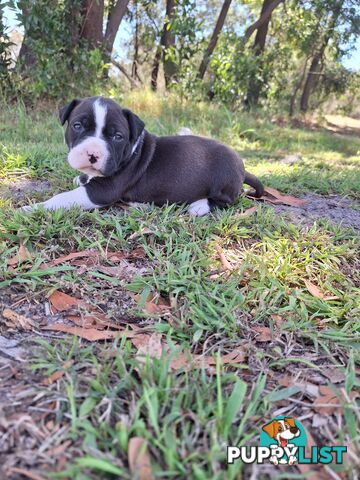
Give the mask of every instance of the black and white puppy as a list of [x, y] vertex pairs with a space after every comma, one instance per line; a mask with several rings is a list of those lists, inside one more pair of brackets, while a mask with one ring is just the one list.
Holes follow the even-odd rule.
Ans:
[[[57, 195], [47, 201], [34, 206], [43, 205], [47, 209], [70, 208], [75, 205], [85, 209], [99, 208], [120, 201], [131, 203], [153, 203], [159, 206], [168, 203], [189, 204], [189, 213], [193, 215], [203, 215], [209, 213], [213, 206], [222, 207], [233, 204], [241, 193], [243, 182], [255, 188], [258, 198], [263, 195], [263, 186], [255, 176], [246, 172], [242, 161], [234, 150], [214, 140], [192, 135], [157, 137], [145, 130], [143, 121], [129, 110], [121, 108], [117, 103], [110, 99], [99, 97], [90, 97], [82, 99], [76, 99], [59, 110], [61, 125], [67, 124], [65, 139], [69, 148], [68, 161], [71, 166], [83, 173], [76, 180], [78, 188]], [[32, 210], [33, 206], [24, 208]]]

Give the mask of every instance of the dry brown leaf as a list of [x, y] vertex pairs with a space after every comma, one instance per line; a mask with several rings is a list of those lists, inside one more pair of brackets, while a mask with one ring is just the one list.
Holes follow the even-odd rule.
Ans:
[[272, 332], [271, 331], [269, 327], [265, 327], [260, 326], [256, 327], [253, 327], [253, 331], [254, 329], [259, 335], [256, 336], [255, 339], [256, 342], [269, 342], [273, 340]]
[[12, 266], [18, 265], [26, 261], [27, 261], [31, 260], [32, 256], [26, 247], [22, 244], [20, 244], [17, 254], [8, 260], [7, 263], [9, 267], [14, 267]]
[[281, 315], [275, 314], [271, 314], [270, 316], [275, 323], [277, 329], [281, 330], [283, 325], [284, 324], [286, 320]]
[[[154, 293], [150, 293], [147, 298], [143, 307], [145, 312], [151, 315], [164, 314], [169, 313], [171, 309], [170, 301], [163, 297]], [[140, 295], [132, 295], [135, 300], [139, 303], [140, 299], [141, 299]]]
[[215, 249], [219, 257], [220, 262], [224, 270], [232, 270], [233, 268], [232, 266], [226, 258], [226, 257], [223, 251], [219, 245], [217, 245], [216, 244]]
[[266, 194], [265, 200], [271, 201], [269, 202], [272, 203], [279, 203], [297, 207], [305, 204], [306, 202], [305, 200], [297, 198], [293, 196], [289, 195], [285, 195], [273, 188], [269, 187], [265, 187], [264, 191], [267, 195]]
[[71, 252], [71, 253], [67, 255], [61, 256], [53, 260], [46, 264], [42, 265], [42, 268], [46, 268], [51, 267], [70, 261], [84, 257], [86, 258], [97, 257], [99, 256], [99, 252], [94, 250], [83, 250], [85, 251], [75, 252]]
[[122, 278], [127, 280], [131, 280], [135, 276], [143, 271], [135, 267], [129, 263], [125, 260], [122, 260], [118, 266], [97, 266], [96, 270], [109, 276], [114, 277], [119, 279]]
[[2, 313], [3, 317], [11, 322], [11, 324], [10, 324], [6, 321], [7, 326], [13, 328], [19, 328], [25, 330], [32, 330], [37, 328], [37, 324], [27, 317], [16, 312], [8, 308], [5, 308]]
[[138, 349], [136, 357], [142, 357], [148, 355], [153, 358], [160, 359], [163, 352], [165, 345], [161, 343], [162, 335], [158, 333], [153, 333], [150, 335], [144, 334], [140, 334], [132, 339], [132, 342], [137, 349]]
[[72, 445], [72, 441], [71, 440], [67, 440], [62, 443], [46, 451], [47, 456], [50, 457], [55, 457], [55, 458], [62, 454]]
[[106, 259], [114, 263], [121, 261], [125, 259], [138, 259], [145, 258], [146, 254], [144, 248], [141, 246], [136, 247], [136, 248], [129, 252], [119, 252], [107, 251], [106, 253]]
[[253, 206], [247, 209], [243, 212], [241, 213], [237, 213], [236, 216], [238, 218], [251, 216], [257, 210], [257, 206]]
[[119, 330], [124, 330], [124, 326], [120, 324], [110, 321], [106, 314], [97, 313], [93, 313], [90, 315], [83, 316], [77, 315], [67, 315], [67, 319], [71, 321], [76, 325], [85, 328], [95, 328], [99, 330], [104, 330], [105, 328], [109, 328]]
[[94, 328], [89, 328], [73, 327], [66, 325], [62, 323], [58, 323], [51, 325], [42, 327], [43, 330], [52, 330], [72, 334], [85, 339], [89, 341], [96, 341], [110, 339], [114, 338], [117, 336], [122, 336], [126, 334], [127, 338], [131, 338], [136, 335], [137, 335], [136, 331], [100, 331]]
[[143, 227], [139, 232], [135, 232], [129, 236], [129, 240], [132, 240], [140, 236], [155, 233], [152, 230], [147, 227]]
[[28, 469], [24, 469], [16, 467], [10, 467], [9, 469], [9, 473], [12, 473], [21, 475], [31, 480], [45, 480], [45, 477], [42, 476], [34, 472], [29, 471]]
[[128, 452], [128, 461], [130, 470], [132, 477], [141, 480], [152, 480], [153, 476], [151, 466], [150, 456], [148, 451], [147, 444], [146, 440], [141, 437], [133, 437], [129, 439]]
[[[283, 204], [291, 206], [298, 207], [304, 205], [307, 201], [295, 197], [290, 195], [285, 195], [273, 188], [269, 187], [265, 187], [264, 190], [265, 194], [259, 199], [272, 204]], [[255, 198], [253, 196], [249, 195], [247, 195], [251, 198]]]
[[61, 312], [73, 308], [83, 306], [85, 305], [85, 302], [82, 300], [71, 296], [59, 291], [55, 291], [50, 295], [49, 300], [53, 308], [57, 311]]
[[73, 365], [73, 361], [71, 359], [63, 364], [63, 368], [60, 370], [54, 372], [48, 377], [44, 379], [41, 383], [44, 385], [50, 385], [61, 378], [65, 373], [68, 368], [69, 368]]
[[[203, 366], [206, 368], [216, 366], [216, 357], [211, 356], [197, 355], [192, 355], [189, 351], [185, 351], [177, 354], [170, 362], [170, 370], [174, 371], [185, 368], [187, 370], [199, 368]], [[243, 362], [247, 358], [245, 353], [239, 346], [231, 352], [220, 357], [221, 365], [231, 364], [235, 364]]]
[[336, 296], [326, 296], [322, 293], [318, 287], [309, 281], [305, 279], [304, 282], [308, 291], [315, 297], [324, 300], [334, 300], [339, 298]]

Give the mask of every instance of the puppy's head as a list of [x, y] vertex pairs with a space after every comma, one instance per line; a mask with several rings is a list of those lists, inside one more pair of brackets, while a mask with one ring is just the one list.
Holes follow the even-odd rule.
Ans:
[[282, 420], [274, 420], [263, 427], [263, 429], [269, 436], [277, 441], [280, 446], [284, 447], [287, 445], [288, 441], [300, 435], [300, 431], [296, 425], [293, 417], [287, 417]]
[[131, 159], [134, 147], [144, 128], [144, 123], [134, 114], [130, 110], [123, 109], [112, 100], [100, 97], [90, 97], [82, 99], [75, 99], [60, 109], [59, 115], [62, 126], [67, 122], [65, 139], [69, 148], [68, 161], [72, 167], [91, 176], [109, 176], [122, 169]]

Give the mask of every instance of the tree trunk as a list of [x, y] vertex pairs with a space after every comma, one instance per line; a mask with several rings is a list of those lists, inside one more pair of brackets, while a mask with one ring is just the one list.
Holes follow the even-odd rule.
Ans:
[[176, 77], [177, 69], [177, 65], [169, 56], [170, 51], [175, 47], [175, 37], [171, 29], [171, 24], [174, 19], [175, 15], [176, 0], [167, 0], [166, 5], [166, 20], [164, 24], [163, 32], [162, 36], [163, 54], [164, 75], [166, 88], [168, 88]]
[[204, 53], [202, 61], [200, 65], [198, 74], [198, 78], [202, 80], [203, 79], [211, 56], [217, 44], [218, 38], [221, 32], [224, 25], [229, 8], [232, 0], [224, 0], [220, 13], [218, 18], [212, 35], [209, 44]]
[[289, 117], [293, 117], [295, 110], [295, 106], [297, 94], [301, 87], [305, 78], [309, 57], [308, 56], [305, 60], [303, 69], [299, 81], [296, 83], [295, 88], [290, 100], [289, 111]]
[[104, 6], [104, 0], [85, 0], [83, 15], [83, 22], [81, 34], [81, 38], [87, 40], [89, 44], [92, 48], [98, 48], [102, 46], [104, 37], [103, 36], [103, 28]]
[[105, 52], [111, 56], [112, 51], [114, 43], [119, 27], [124, 16], [126, 12], [129, 0], [117, 0], [116, 3], [113, 3], [110, 9], [107, 22], [104, 41], [104, 46]]
[[[253, 51], [256, 57], [261, 57], [265, 49], [266, 39], [271, 18], [271, 14], [274, 9], [281, 1], [277, 0], [264, 0], [260, 16], [258, 23], [257, 31], [254, 42]], [[246, 101], [247, 107], [252, 107], [257, 106], [263, 85], [263, 82], [258, 79], [255, 73], [250, 80], [250, 83]], [[261, 60], [260, 58], [258, 64], [258, 69], [262, 69]], [[261, 18], [262, 19], [264, 21], [260, 22]]]
[[[36, 64], [36, 57], [32, 49], [31, 44], [31, 33], [30, 35], [26, 28], [25, 30], [22, 43], [20, 49], [18, 57], [19, 62], [20, 66], [23, 71], [28, 71], [32, 69]], [[28, 2], [22, 1], [18, 4], [22, 14], [23, 20], [22, 22], [25, 26], [27, 23], [26, 19], [29, 17], [29, 10]]]
[[152, 67], [151, 78], [151, 87], [155, 92], [157, 89], [157, 81], [161, 58], [163, 59], [165, 82], [167, 88], [175, 77], [177, 70], [177, 66], [167, 55], [170, 49], [175, 46], [175, 38], [171, 31], [171, 23], [175, 15], [176, 0], [166, 0], [166, 12], [160, 40], [160, 45], [157, 47]]
[[157, 84], [158, 74], [160, 66], [162, 47], [160, 44], [157, 48], [154, 59], [152, 67], [151, 76], [151, 89], [154, 91], [158, 90], [157, 89]]
[[255, 30], [259, 30], [265, 24], [269, 24], [273, 10], [281, 3], [285, 2], [285, 0], [264, 0], [264, 1], [259, 19], [247, 28], [243, 40], [244, 44], [249, 40], [252, 34]]
[[341, 10], [344, 4], [344, 0], [340, 0], [334, 7], [332, 10], [332, 17], [330, 18], [320, 46], [313, 56], [312, 60], [300, 101], [300, 110], [304, 113], [308, 111], [310, 97], [315, 87], [322, 69], [322, 62], [326, 48], [333, 34], [341, 12]]

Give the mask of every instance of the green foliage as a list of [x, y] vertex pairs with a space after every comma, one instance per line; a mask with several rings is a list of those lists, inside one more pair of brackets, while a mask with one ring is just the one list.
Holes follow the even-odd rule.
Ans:
[[1, 90], [4, 86], [7, 87], [10, 80], [10, 74], [9, 70], [11, 65], [11, 58], [9, 49], [12, 45], [9, 38], [6, 26], [4, 22], [4, 10], [7, 5], [8, 7], [8, 2], [1, 2], [0, 5], [0, 88]]
[[79, 33], [78, 29], [81, 21], [81, 0], [72, 1], [66, 0], [54, 3], [43, 0], [39, 0], [35, 2], [18, 2], [17, 6], [21, 8], [18, 14], [18, 19], [25, 29], [25, 36], [24, 41], [31, 57], [30, 65], [26, 57], [20, 57], [17, 63], [17, 87], [25, 97], [29, 95], [33, 98], [60, 98], [80, 94], [95, 85], [97, 81], [101, 78], [103, 65], [102, 53], [98, 50], [90, 51], [85, 42], [79, 40]]

